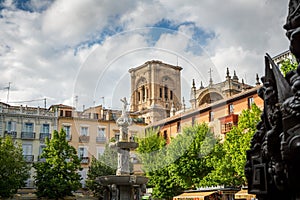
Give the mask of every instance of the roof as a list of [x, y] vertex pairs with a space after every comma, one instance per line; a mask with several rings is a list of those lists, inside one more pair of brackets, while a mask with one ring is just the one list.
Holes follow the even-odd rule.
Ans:
[[180, 70], [179, 71], [183, 69], [182, 67], [178, 66], [171, 65], [166, 63], [161, 62], [163, 61], [154, 60], [150, 60], [152, 61], [148, 61], [143, 64], [140, 66], [133, 68], [129, 69], [129, 71], [130, 73], [138, 70], [148, 66], [150, 64], [161, 64], [161, 66], [172, 68], [176, 70]]
[[186, 192], [174, 197], [173, 196], [173, 200], [183, 200], [192, 198], [196, 198], [200, 200], [204, 200], [206, 196], [209, 196], [215, 193], [217, 193], [217, 191], [207, 191], [205, 192]]
[[243, 189], [241, 190], [235, 194], [235, 199], [243, 199], [254, 198], [257, 196], [253, 194], [248, 194], [248, 191], [245, 189]]
[[147, 127], [150, 127], [157, 126], [169, 123], [171, 123], [178, 120], [179, 119], [183, 118], [187, 118], [191, 116], [199, 114], [223, 105], [230, 103], [242, 98], [252, 95], [257, 93], [257, 90], [262, 86], [257, 86], [253, 88], [252, 88], [240, 93], [234, 95], [228, 98], [223, 99], [210, 104], [207, 104], [204, 108], [203, 106], [188, 110], [184, 112], [177, 114], [173, 116], [153, 123], [148, 125]]

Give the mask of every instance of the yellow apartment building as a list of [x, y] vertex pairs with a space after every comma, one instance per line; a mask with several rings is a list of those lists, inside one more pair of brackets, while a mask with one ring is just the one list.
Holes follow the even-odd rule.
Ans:
[[[121, 115], [121, 111], [117, 110], [106, 109], [101, 106], [97, 106], [86, 109], [82, 111], [76, 111], [75, 107], [60, 104], [58, 105], [52, 105], [50, 110], [56, 110], [58, 117], [57, 119], [58, 129], [64, 129], [67, 135], [67, 139], [70, 145], [74, 147], [77, 151], [78, 155], [81, 159], [81, 165], [83, 169], [81, 172], [81, 175], [83, 179], [82, 183], [84, 186], [87, 176], [88, 168], [91, 163], [92, 157], [98, 159], [99, 155], [103, 154], [106, 144], [108, 144], [111, 139], [115, 137], [115, 135], [119, 135], [119, 128], [116, 123], [115, 120]], [[144, 128], [145, 124], [143, 122], [139, 123], [138, 120], [134, 120], [133, 124], [129, 128], [129, 135], [134, 137], [140, 134], [144, 133]]]

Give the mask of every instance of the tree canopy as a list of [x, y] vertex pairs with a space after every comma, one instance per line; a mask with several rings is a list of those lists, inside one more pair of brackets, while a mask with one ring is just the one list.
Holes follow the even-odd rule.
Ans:
[[40, 197], [56, 198], [56, 199], [71, 195], [73, 191], [75, 191], [81, 187], [79, 170], [81, 170], [80, 165], [80, 160], [78, 156], [75, 148], [69, 145], [66, 139], [66, 133], [62, 129], [59, 134], [58, 131], [54, 131], [52, 135], [52, 139], [50, 140], [46, 137], [46, 145], [40, 157], [45, 159], [45, 161], [39, 162], [33, 165], [36, 170], [36, 177], [35, 175], [37, 190], [37, 196]]
[[284, 60], [281, 64], [280, 69], [284, 75], [285, 76], [289, 71], [294, 70], [297, 68], [298, 65], [295, 61], [294, 63], [289, 59]]
[[147, 137], [138, 139], [139, 147], [137, 150], [142, 161], [144, 171], [149, 179], [148, 187], [152, 187], [153, 191], [152, 195], [157, 198], [161, 198], [170, 199], [185, 190], [190, 189], [194, 189], [198, 187], [205, 187], [221, 185], [232, 186], [241, 186], [246, 184], [246, 179], [244, 173], [244, 168], [246, 161], [246, 152], [250, 147], [250, 141], [256, 129], [256, 125], [260, 119], [261, 110], [253, 103], [251, 110], [243, 110], [239, 117], [238, 125], [233, 127], [231, 131], [226, 134], [226, 139], [222, 142], [211, 132], [207, 124], [195, 124], [194, 126], [184, 127], [182, 133], [178, 134], [175, 138], [172, 138], [170, 144], [166, 145], [165, 140], [157, 135], [157, 130], [151, 130], [146, 133]]
[[13, 140], [9, 136], [4, 138], [0, 138], [0, 197], [5, 198], [9, 197], [16, 193], [18, 189], [25, 185], [26, 180], [29, 176], [29, 168], [30, 166], [26, 163], [22, 154], [22, 149], [21, 144], [18, 143], [14, 144]]
[[201, 186], [213, 186], [217, 185], [234, 186], [239, 186], [246, 185], [246, 179], [244, 173], [244, 167], [246, 163], [246, 152], [250, 147], [250, 142], [256, 130], [256, 124], [260, 121], [260, 117], [261, 111], [254, 103], [251, 109], [242, 111], [239, 117], [238, 125], [233, 127], [233, 129], [226, 134], [226, 138], [224, 142], [218, 150], [218, 154], [223, 154], [222, 159], [212, 157], [209, 162], [213, 169], [199, 184]]
[[103, 155], [102, 155], [97, 159], [93, 157], [91, 165], [89, 168], [88, 174], [88, 178], [86, 181], [86, 188], [93, 192], [93, 194], [101, 199], [103, 199], [104, 188], [97, 180], [98, 177], [109, 175], [114, 175], [116, 174], [117, 164], [117, 152], [115, 149], [111, 149], [107, 144], [106, 146]]
[[206, 124], [197, 124], [192, 127], [188, 127], [184, 128], [181, 134], [172, 139], [170, 144], [166, 145], [165, 139], [157, 135], [157, 130], [149, 130], [146, 135], [146, 138], [139, 139], [139, 147], [137, 150], [141, 158], [146, 175], [149, 179], [148, 187], [153, 187], [153, 197], [169, 199], [183, 191], [183, 190], [192, 188], [206, 175], [210, 172], [211, 168], [206, 164], [206, 160], [214, 151], [214, 145], [218, 143]]

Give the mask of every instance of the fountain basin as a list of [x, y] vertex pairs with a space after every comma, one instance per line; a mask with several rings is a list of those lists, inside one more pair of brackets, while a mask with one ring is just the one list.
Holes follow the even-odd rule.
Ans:
[[116, 184], [121, 186], [138, 185], [146, 184], [148, 182], [148, 178], [142, 176], [128, 175], [108, 175], [110, 176], [105, 176], [99, 177], [99, 182], [103, 185], [107, 186], [108, 185]]

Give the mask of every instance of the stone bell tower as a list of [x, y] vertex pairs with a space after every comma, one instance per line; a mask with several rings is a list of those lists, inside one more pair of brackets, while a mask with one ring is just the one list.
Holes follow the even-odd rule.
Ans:
[[170, 112], [171, 108], [176, 111], [181, 109], [181, 73], [182, 67], [172, 65], [164, 63], [160, 61], [153, 60], [147, 62], [142, 65], [135, 68], [130, 69], [129, 71], [131, 75], [131, 105], [130, 110], [139, 117], [144, 119], [146, 123], [151, 123], [165, 118], [170, 116]]

